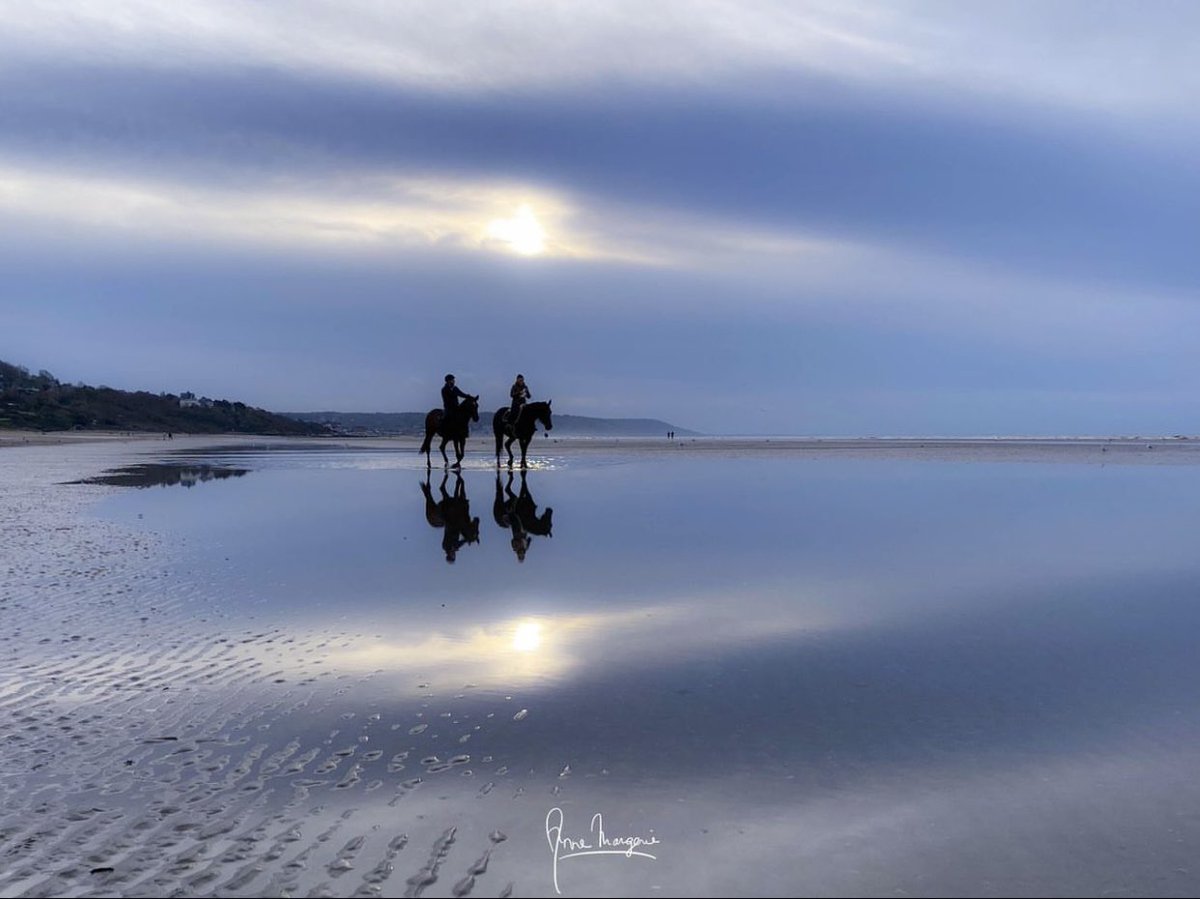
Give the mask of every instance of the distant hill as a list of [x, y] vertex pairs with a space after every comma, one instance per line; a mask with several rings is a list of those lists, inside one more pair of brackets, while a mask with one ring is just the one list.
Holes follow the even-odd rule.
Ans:
[[699, 432], [681, 428], [658, 419], [634, 418], [604, 418], [568, 415], [554, 415], [554, 434], [558, 436], [638, 436], [653, 437], [664, 436], [667, 431], [673, 431], [680, 436], [699, 436]]
[[[329, 425], [341, 434], [424, 436], [425, 412], [379, 413], [354, 413], [325, 411], [282, 413], [299, 421]], [[554, 436], [637, 437], [663, 436], [668, 431], [673, 431], [680, 436], [698, 436], [697, 432], [679, 428], [661, 420], [637, 418], [621, 419], [600, 418], [561, 414], [554, 414]], [[485, 420], [489, 415], [481, 411], [480, 427], [489, 428], [491, 423]]]
[[424, 435], [424, 421], [426, 413], [407, 412], [401, 413], [350, 413], [330, 411], [318, 412], [286, 412], [281, 414], [298, 421], [328, 425], [337, 432], [343, 434], [397, 435]]
[[329, 433], [322, 425], [295, 420], [237, 402], [163, 393], [131, 392], [105, 387], [63, 384], [45, 369], [34, 375], [24, 368], [0, 361], [0, 428], [23, 428], [48, 431], [101, 429], [105, 430], [197, 433], [245, 433], [279, 435], [311, 436]]

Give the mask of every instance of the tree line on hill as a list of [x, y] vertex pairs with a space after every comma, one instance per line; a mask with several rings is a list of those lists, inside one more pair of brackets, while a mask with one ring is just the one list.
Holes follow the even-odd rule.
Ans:
[[64, 384], [44, 369], [33, 375], [27, 368], [0, 361], [0, 428], [18, 428], [48, 431], [99, 429], [103, 430], [195, 433], [244, 433], [305, 436], [327, 434], [328, 429], [317, 423], [300, 421], [237, 402], [222, 399], [182, 405], [180, 396], [167, 393], [132, 392], [80, 384]]

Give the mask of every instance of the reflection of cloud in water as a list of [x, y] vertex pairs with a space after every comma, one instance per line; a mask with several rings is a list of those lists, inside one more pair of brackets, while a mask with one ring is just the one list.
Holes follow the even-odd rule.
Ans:
[[[729, 895], [740, 892], [747, 872], [769, 881], [759, 885], [765, 895], [771, 895], [770, 878], [803, 883], [806, 895], [880, 895], [891, 893], [955, 895], [1004, 894], [1034, 895], [1120, 893], [1141, 894], [1170, 867], [1182, 892], [1194, 887], [1187, 858], [1199, 829], [1194, 819], [1182, 823], [1162, 810], [1194, 803], [1200, 796], [1200, 787], [1180, 773], [1195, 768], [1196, 752], [1189, 744], [1171, 748], [1119, 744], [1015, 762], [1012, 757], [970, 770], [949, 770], [937, 755], [924, 767], [846, 773], [845, 782], [816, 790], [779, 780], [768, 790], [747, 795], [743, 778], [715, 779], [675, 788], [677, 793], [696, 798], [686, 804], [686, 815], [713, 834], [708, 840], [690, 835], [684, 817], [664, 802], [660, 827], [670, 837], [687, 839], [692, 853], [704, 850], [714, 860], [698, 873], [683, 865], [669, 874], [679, 894]], [[645, 808], [643, 795], [610, 795], [609, 808]], [[1084, 842], [1107, 844], [1122, 850], [1076, 857], [1074, 849]], [[1138, 844], [1160, 846], [1163, 856], [1145, 852]]]
[[[488, 844], [489, 831], [504, 834], [479, 885], [486, 890], [514, 880], [525, 895], [552, 894], [551, 859], [542, 823], [550, 807], [564, 809], [566, 836], [586, 835], [591, 815], [602, 812], [608, 834], [653, 833], [662, 840], [657, 861], [636, 865], [615, 859], [563, 864], [558, 871], [565, 895], [640, 895], [658, 885], [669, 895], [879, 895], [901, 891], [927, 895], [1144, 893], [1147, 882], [1161, 884], [1154, 892], [1188, 893], [1195, 880], [1187, 874], [1197, 829], [1195, 818], [1163, 814], [1164, 809], [1194, 806], [1200, 789], [1188, 775], [1195, 768], [1196, 752], [1189, 741], [1166, 747], [1136, 740], [1076, 751], [953, 767], [938, 753], [922, 765], [841, 766], [818, 763], [819, 773], [721, 771], [722, 758], [714, 754], [703, 776], [677, 770], [666, 756], [646, 755], [647, 771], [601, 773], [597, 757], [571, 760], [574, 770], [565, 777], [543, 765], [537, 773], [475, 764], [472, 777], [457, 769], [406, 793], [398, 808], [354, 793], [328, 791], [322, 822], [353, 814], [352, 827], [380, 845], [403, 824], [416, 852], [427, 853], [440, 834], [453, 826], [462, 845], [446, 871], [447, 887]], [[1100, 854], [1076, 854], [1087, 841], [1129, 848]], [[1166, 871], [1179, 890], [1167, 889]]]
[[787, 615], [781, 615], [779, 597], [763, 598], [772, 613], [747, 614], [748, 600], [744, 597], [698, 603], [694, 597], [682, 601], [623, 609], [502, 619], [487, 625], [435, 632], [404, 642], [386, 638], [330, 653], [329, 665], [344, 670], [410, 671], [429, 681], [451, 684], [467, 681], [500, 689], [514, 689], [583, 675], [590, 668], [618, 666], [625, 668], [652, 667], [698, 654], [840, 628], [837, 618], [817, 605], [797, 604]]
[[84, 479], [72, 483], [101, 484], [142, 488], [156, 486], [181, 486], [189, 488], [199, 483], [243, 476], [248, 473], [248, 469], [202, 464], [145, 463], [117, 469], [99, 476]]

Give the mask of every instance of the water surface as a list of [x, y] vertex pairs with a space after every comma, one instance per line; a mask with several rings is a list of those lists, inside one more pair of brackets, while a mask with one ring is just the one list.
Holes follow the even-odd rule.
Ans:
[[[222, 895], [296, 889], [328, 894], [555, 893], [547, 814], [561, 809], [562, 835], [585, 840], [597, 811], [609, 836], [641, 836], [655, 857], [559, 856], [558, 885], [564, 895], [873, 894], [1193, 894], [1200, 886], [1191, 864], [1200, 838], [1200, 750], [1200, 561], [1195, 550], [1200, 467], [1095, 464], [1090, 457], [1016, 462], [864, 456], [560, 450], [514, 477], [477, 462], [460, 475], [426, 470], [404, 451], [210, 452], [176, 459], [182, 467], [247, 471], [242, 477], [185, 478], [195, 489], [122, 490], [99, 505], [100, 517], [160, 534], [174, 549], [172, 578], [197, 585], [179, 619], [181, 645], [247, 634], [228, 664], [264, 663], [230, 714], [172, 735], [262, 746], [208, 806], [209, 823], [241, 812], [227, 794], [250, 786], [263, 832], [236, 864], [206, 857]], [[178, 775], [153, 787], [168, 792], [215, 778], [159, 760]], [[298, 866], [269, 850], [283, 832], [309, 853]], [[297, 772], [265, 759], [314, 757]]]

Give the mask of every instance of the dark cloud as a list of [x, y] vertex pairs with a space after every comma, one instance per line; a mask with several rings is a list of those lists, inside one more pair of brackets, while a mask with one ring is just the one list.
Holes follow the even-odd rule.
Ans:
[[604, 261], [510, 259], [448, 246], [336, 253], [305, 246], [234, 245], [185, 229], [166, 238], [22, 218], [0, 219], [0, 357], [77, 380], [156, 390], [192, 389], [276, 408], [414, 409], [428, 405], [447, 367], [481, 391], [500, 389], [519, 366], [537, 387], [585, 414], [651, 415], [711, 431], [831, 433], [1181, 432], [1200, 412], [1190, 397], [1194, 314], [1191, 302], [1200, 265], [1193, 246], [1200, 217], [1200, 176], [1171, 123], [1149, 117], [1121, 122], [1012, 104], [966, 105], [963, 99], [774, 74], [723, 85], [668, 88], [622, 81], [599, 87], [438, 94], [268, 69], [155, 70], [11, 58], [0, 97], [0, 166], [105, 178], [351, 201], [367, 199], [391, 177], [515, 181], [562, 192], [611, 231], [626, 215], [631, 238], [674, 222], [755, 234], [803, 234], [887, 249], [896, 260], [938, 260], [864, 273], [842, 268], [824, 282], [808, 279], [810, 260], [776, 251], [767, 269], [749, 252], [716, 269], [659, 268]]
[[747, 227], [796, 229], [986, 260], [1027, 271], [1172, 288], [1191, 287], [1200, 271], [1191, 236], [1200, 224], [1200, 173], [1179, 153], [1170, 131], [1128, 134], [1105, 122], [1018, 108], [972, 108], [880, 90], [853, 90], [812, 79], [733, 84], [718, 92], [614, 84], [609, 90], [442, 95], [248, 69], [216, 74], [111, 69], [87, 70], [32, 65], [5, 73], [9, 88], [0, 99], [0, 152], [103, 169], [122, 169], [234, 186], [274, 181], [302, 182], [313, 190], [362, 190], [342, 180], [382, 173], [434, 173], [517, 179], [566, 190], [599, 206], [619, 202], [722, 218]]

